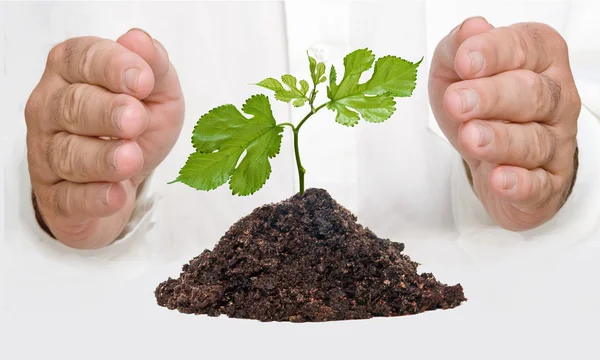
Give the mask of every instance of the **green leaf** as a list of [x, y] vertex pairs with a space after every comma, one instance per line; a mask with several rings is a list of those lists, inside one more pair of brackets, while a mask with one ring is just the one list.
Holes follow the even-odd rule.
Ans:
[[[266, 88], [275, 92], [275, 98], [280, 101], [288, 103], [293, 100], [293, 105], [298, 107], [304, 105], [308, 99], [305, 94], [308, 92], [308, 84], [305, 80], [301, 80], [300, 83], [301, 88], [299, 90], [297, 78], [288, 74], [281, 76], [282, 83], [274, 78], [267, 78], [256, 85]], [[283, 84], [287, 85], [288, 89], [285, 88]]]
[[253, 116], [247, 119], [234, 105], [224, 105], [211, 110], [200, 118], [194, 129], [192, 143], [197, 152], [190, 155], [186, 163], [175, 182], [180, 182], [199, 190], [212, 190], [222, 185], [228, 181], [233, 194], [243, 196], [252, 194], [260, 189], [267, 181], [271, 172], [270, 159], [275, 157], [280, 151], [283, 127], [277, 125], [273, 116], [269, 99], [264, 95], [255, 95], [248, 99], [242, 107], [242, 112]]
[[328, 92], [328, 96], [331, 100], [332, 99], [333, 93], [338, 91], [337, 90], [337, 83], [336, 85], [337, 77], [335, 67], [332, 65], [330, 69], [330, 74], [329, 79], [330, 77], [330, 83], [327, 92]]
[[307, 93], [309, 89], [309, 84], [304, 80], [302, 80], [300, 81], [301, 89], [302, 94], [306, 96]]
[[321, 83], [325, 81], [326, 79], [326, 77], [324, 76], [326, 68], [324, 63], [320, 63], [317, 65], [317, 69], [315, 78], [319, 80], [318, 81], [317, 83]]
[[[307, 54], [309, 61], [309, 67], [311, 75], [315, 73], [315, 70], [317, 65], [317, 61], [312, 56], [308, 55], [308, 51]], [[314, 78], [313, 79], [314, 81]]]
[[359, 118], [358, 113], [365, 120], [371, 122], [382, 122], [388, 119], [396, 111], [394, 97], [408, 97], [412, 95], [416, 82], [417, 69], [423, 59], [415, 63], [393, 56], [386, 56], [378, 59], [375, 65], [373, 73], [369, 80], [361, 84], [359, 81], [363, 73], [372, 67], [375, 57], [369, 49], [359, 49], [347, 55], [344, 59], [344, 75], [341, 81], [337, 84], [335, 68], [331, 66], [330, 79], [327, 94], [330, 101], [327, 106], [331, 110], [337, 112], [336, 121], [347, 126], [353, 126], [357, 123]]
[[318, 84], [324, 82], [326, 78], [322, 76], [325, 74], [326, 67], [325, 64], [321, 62], [317, 62], [314, 58], [309, 55], [308, 54], [309, 62], [309, 67], [313, 84], [317, 85]]

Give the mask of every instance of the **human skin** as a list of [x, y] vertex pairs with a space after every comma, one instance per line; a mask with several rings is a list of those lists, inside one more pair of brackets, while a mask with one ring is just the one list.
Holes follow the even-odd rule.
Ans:
[[[70, 247], [82, 249], [102, 248], [112, 243], [122, 233], [132, 214], [140, 185], [170, 152], [181, 132], [185, 103], [177, 73], [161, 43], [142, 30], [132, 29], [114, 41], [89, 36], [69, 39], [51, 49], [43, 76], [29, 98], [25, 111], [29, 169], [36, 210], [40, 224], [56, 239]], [[512, 230], [523, 230], [537, 227], [552, 217], [562, 206], [574, 181], [577, 121], [581, 104], [571, 74], [565, 41], [554, 30], [543, 24], [518, 24], [497, 29], [481, 18], [472, 18], [453, 29], [438, 45], [432, 60], [429, 85], [430, 103], [440, 127], [465, 161], [476, 193], [489, 214], [499, 225]]]
[[26, 105], [27, 141], [30, 178], [40, 221], [55, 238], [70, 247], [82, 249], [101, 248], [113, 242], [122, 232], [134, 209], [139, 186], [166, 157], [179, 137], [184, 117], [184, 99], [176, 70], [170, 62], [165, 47], [142, 30], [132, 29], [114, 41], [93, 37], [72, 38], [54, 47], [49, 54], [46, 68], [39, 83], [32, 93]]
[[547, 25], [538, 23], [522, 23], [496, 28], [479, 16], [466, 20], [454, 29], [437, 45], [432, 61], [429, 80], [429, 95], [431, 107], [441, 129], [463, 158], [475, 192], [491, 218], [502, 227], [516, 231], [528, 230], [539, 226], [553, 217], [568, 198], [576, 177], [577, 167], [577, 122], [581, 107], [581, 101], [570, 69], [567, 44], [560, 34]]

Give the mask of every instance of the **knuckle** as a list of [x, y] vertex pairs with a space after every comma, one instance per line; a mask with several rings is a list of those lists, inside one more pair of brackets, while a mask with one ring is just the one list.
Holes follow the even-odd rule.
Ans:
[[559, 104], [561, 100], [562, 91], [560, 83], [556, 80], [552, 78], [545, 74], [541, 74], [540, 79], [542, 83], [540, 87], [543, 91], [543, 95], [541, 97], [545, 106], [542, 106], [542, 111], [545, 111], [545, 115], [548, 116], [555, 111]]
[[81, 124], [85, 119], [85, 113], [83, 108], [85, 103], [90, 100], [85, 87], [74, 84], [68, 86], [64, 92], [64, 97], [60, 106], [62, 106], [62, 119], [67, 127], [72, 128]]
[[59, 173], [59, 164], [58, 157], [59, 155], [57, 149], [57, 143], [59, 142], [57, 134], [53, 137], [49, 139], [46, 143], [44, 147], [44, 157], [49, 168], [52, 173], [57, 174]]
[[95, 172], [100, 174], [106, 172], [107, 170], [107, 165], [106, 167], [108, 157], [111, 156], [112, 151], [111, 150], [110, 146], [107, 147], [109, 148], [105, 151], [98, 151], [97, 155], [95, 156], [93, 168]]
[[86, 170], [84, 165], [80, 159], [80, 155], [77, 151], [75, 138], [64, 133], [61, 133], [56, 135], [49, 141], [45, 152], [48, 165], [52, 172], [62, 178], [71, 179], [76, 175], [86, 175]]
[[43, 102], [44, 104], [43, 96], [38, 86], [32, 92], [29, 97], [26, 104], [24, 111], [25, 120], [27, 125], [29, 126], [36, 121], [40, 113], [40, 109], [43, 108]]
[[65, 118], [69, 118], [69, 114], [65, 114], [67, 110], [68, 112], [69, 104], [68, 105], [69, 100], [67, 95], [68, 87], [62, 87], [50, 95], [50, 108], [51, 110], [49, 115], [51, 119], [51, 121], [57, 124], [61, 123]]
[[54, 158], [55, 164], [55, 168], [60, 172], [62, 176], [71, 177], [73, 173], [73, 168], [71, 165], [71, 160], [73, 157], [74, 151], [73, 138], [69, 136], [62, 136], [55, 144], [54, 151], [55, 155]]
[[81, 178], [88, 179], [92, 177], [92, 173], [90, 168], [86, 162], [82, 155], [85, 154], [80, 151], [76, 151], [75, 147], [76, 147], [74, 140], [70, 140], [68, 147], [68, 162], [70, 169], [70, 175], [74, 178]]
[[568, 43], [560, 33], [560, 32], [551, 26], [547, 24], [539, 24], [540, 32], [543, 36], [553, 40], [554, 45], [553, 46], [556, 50], [562, 53], [568, 53]]
[[67, 198], [68, 195], [66, 186], [58, 186], [52, 191], [51, 200], [52, 208], [55, 213], [55, 215], [63, 217], [69, 217], [69, 210]]
[[56, 68], [61, 64], [65, 49], [65, 42], [64, 42], [53, 46], [50, 50], [48, 54], [46, 63], [46, 67], [50, 69], [54, 69]]
[[110, 49], [106, 49], [107, 53], [106, 60], [101, 71], [99, 71], [103, 77], [103, 80], [108, 83], [112, 83], [119, 84], [121, 81], [121, 73], [122, 65], [125, 61], [125, 54], [114, 54]]
[[582, 105], [582, 101], [579, 92], [575, 86], [569, 86], [564, 92], [564, 98], [566, 105], [567, 109], [572, 109], [575, 118], [578, 118], [581, 110]]
[[[531, 160], [532, 154], [531, 147], [531, 143], [528, 141], [523, 141], [521, 144], [520, 148], [517, 155], [522, 159], [523, 159], [528, 162]], [[534, 144], [536, 143], [534, 140]]]
[[527, 89], [532, 89], [530, 97], [531, 101], [531, 107], [532, 115], [536, 118], [532, 120], [545, 120], [551, 118], [553, 113], [557, 108], [561, 100], [561, 86], [557, 81], [545, 74], [537, 74], [528, 71], [524, 73], [524, 87]]
[[87, 45], [83, 48], [81, 52], [81, 56], [77, 64], [79, 73], [87, 77], [91, 72], [93, 65], [93, 61], [96, 50], [95, 51], [96, 47], [94, 43]]
[[63, 43], [63, 48], [61, 61], [70, 69], [77, 68], [78, 64], [77, 55], [81, 50], [83, 46], [81, 38], [70, 38]]
[[552, 161], [554, 157], [554, 150], [556, 147], [556, 139], [554, 135], [543, 127], [539, 125], [537, 125], [534, 131], [534, 143], [538, 151], [539, 160], [542, 165], [546, 165]]
[[555, 196], [553, 181], [545, 171], [541, 169], [536, 169], [533, 175], [536, 180], [534, 181], [538, 183], [537, 190], [538, 192], [536, 201], [534, 201], [531, 205], [532, 208], [537, 210], [541, 209], [546, 208]]
[[515, 45], [514, 48], [514, 52], [512, 68], [516, 69], [520, 69], [525, 67], [527, 63], [528, 58], [527, 47], [527, 42], [525, 37], [523, 33], [514, 31], [515, 32], [511, 32], [512, 37], [512, 41]]
[[479, 105], [483, 111], [488, 112], [494, 111], [495, 108], [501, 104], [503, 100], [501, 84], [494, 80], [489, 78], [485, 78], [476, 80], [478, 86], [474, 87], [480, 97], [480, 101]]
[[515, 151], [515, 139], [513, 134], [505, 128], [505, 132], [504, 136], [505, 140], [505, 148], [506, 154], [513, 154]]

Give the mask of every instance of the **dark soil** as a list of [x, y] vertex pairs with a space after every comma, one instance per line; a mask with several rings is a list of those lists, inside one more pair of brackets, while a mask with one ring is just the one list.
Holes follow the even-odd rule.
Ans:
[[309, 188], [302, 196], [298, 194], [282, 202], [260, 207], [234, 224], [221, 239], [212, 251], [207, 250], [184, 265], [179, 278], [166, 280], [156, 288], [155, 295], [159, 305], [185, 313], [202, 314], [217, 316], [224, 314], [230, 317], [271, 321], [311, 322], [397, 316], [420, 313], [428, 310], [453, 308], [466, 301], [461, 284], [450, 286], [438, 282], [431, 273], [417, 274], [418, 265], [403, 253], [404, 244], [378, 238], [374, 233], [358, 224], [355, 216], [332, 199], [326, 190]]

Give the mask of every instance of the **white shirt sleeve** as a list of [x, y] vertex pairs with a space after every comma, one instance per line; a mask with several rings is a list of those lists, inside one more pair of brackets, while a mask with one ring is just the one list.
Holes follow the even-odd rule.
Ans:
[[547, 223], [537, 228], [522, 232], [513, 232], [502, 229], [494, 224], [477, 198], [469, 183], [461, 158], [457, 154], [453, 165], [452, 186], [453, 213], [460, 236], [459, 243], [471, 256], [477, 262], [527, 260], [533, 256], [552, 256], [580, 243], [590, 241], [600, 230], [600, 61], [600, 44], [596, 38], [600, 31], [600, 23], [594, 17], [600, 10], [600, 2], [576, 2], [572, 3], [562, 33], [569, 47], [569, 56], [571, 68], [582, 103], [582, 107], [578, 123], [579, 168], [576, 182], [571, 195], [561, 210]]
[[552, 256], [578, 244], [589, 240], [600, 228], [600, 174], [600, 119], [583, 106], [579, 120], [578, 142], [579, 148], [579, 167], [577, 179], [570, 197], [558, 213], [549, 221], [541, 226], [531, 230], [520, 232], [514, 232], [502, 229], [493, 222], [476, 196], [469, 182], [460, 156], [456, 154], [453, 165], [451, 186], [452, 190], [452, 205], [455, 222], [460, 235], [459, 243], [473, 258], [477, 262], [486, 262], [509, 259], [513, 261], [518, 258], [525, 261], [532, 256]]
[[[512, 232], [501, 228], [492, 221], [474, 192], [468, 180], [461, 157], [455, 152], [452, 170], [451, 190], [453, 216], [459, 235], [459, 244], [471, 257], [474, 262], [515, 261], [519, 259], [526, 261], [533, 256], [551, 256], [579, 243], [587, 241], [600, 231], [600, 162], [600, 45], [596, 38], [600, 31], [600, 24], [594, 16], [600, 12], [600, 2], [576, 1], [568, 4], [569, 8], [568, 15], [561, 19], [554, 19], [557, 24], [563, 20], [561, 32], [568, 44], [571, 67], [582, 102], [582, 108], [578, 123], [579, 169], [576, 183], [570, 197], [561, 210], [547, 223], [537, 228], [522, 232]], [[445, 138], [430, 110], [429, 119], [429, 127], [431, 131]]]

